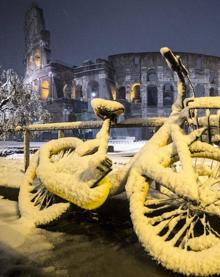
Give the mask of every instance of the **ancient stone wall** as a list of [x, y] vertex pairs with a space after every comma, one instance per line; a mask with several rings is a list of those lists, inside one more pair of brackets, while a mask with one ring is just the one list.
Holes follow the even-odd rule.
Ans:
[[[133, 102], [133, 111], [137, 110], [141, 102], [141, 109], [139, 113], [140, 116], [150, 116], [167, 115], [170, 111], [171, 104], [176, 96], [176, 92], [177, 78], [169, 68], [161, 56], [159, 52], [148, 52], [146, 53], [135, 53], [121, 54], [109, 56], [109, 60], [115, 70], [115, 82], [119, 99], [124, 96], [128, 102]], [[175, 53], [180, 55], [183, 62], [189, 70], [190, 76], [196, 92], [196, 96], [220, 95], [220, 58], [201, 54], [181, 53]], [[139, 114], [136, 111], [135, 116]], [[136, 104], [137, 109], [134, 108]]]

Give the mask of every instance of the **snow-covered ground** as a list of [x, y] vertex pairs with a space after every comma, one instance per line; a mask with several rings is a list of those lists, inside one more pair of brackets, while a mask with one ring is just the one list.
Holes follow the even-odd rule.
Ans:
[[[0, 141], [0, 149], [8, 147], [23, 147], [23, 141]], [[36, 147], [36, 148], [43, 144], [43, 142], [32, 142], [30, 143], [32, 147]]]
[[[25, 222], [20, 222], [19, 219], [17, 209], [17, 202], [8, 200], [0, 196], [0, 276], [53, 276], [68, 276], [65, 269], [55, 265], [53, 263], [48, 257], [53, 257], [53, 253], [54, 245], [47, 239], [45, 231], [40, 229], [34, 229]], [[52, 233], [51, 235], [55, 240], [60, 234]]]
[[125, 141], [116, 140], [114, 141], [110, 141], [109, 145], [111, 145], [114, 147], [114, 151], [113, 153], [115, 152], [121, 156], [132, 155], [137, 152], [138, 152], [141, 147], [147, 142], [145, 141]]
[[0, 158], [0, 186], [16, 188], [19, 188], [21, 182], [24, 174], [24, 167], [23, 154], [22, 156], [15, 154], [17, 155], [12, 155], [10, 159], [8, 158], [10, 157], [4, 158]]

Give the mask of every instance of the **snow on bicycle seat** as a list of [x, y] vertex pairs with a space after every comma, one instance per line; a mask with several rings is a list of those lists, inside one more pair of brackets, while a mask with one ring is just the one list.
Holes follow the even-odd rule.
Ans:
[[101, 98], [95, 98], [91, 101], [91, 105], [96, 115], [102, 119], [108, 118], [113, 119], [123, 113], [124, 113], [125, 108], [124, 107], [122, 104], [116, 101], [103, 99]]

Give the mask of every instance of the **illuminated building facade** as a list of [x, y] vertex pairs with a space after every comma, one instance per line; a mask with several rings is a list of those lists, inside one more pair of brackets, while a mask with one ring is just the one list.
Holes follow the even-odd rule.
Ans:
[[[45, 27], [43, 12], [38, 6], [32, 4], [31, 8], [27, 11], [25, 19], [25, 63], [26, 67], [25, 78], [26, 82], [31, 83], [34, 90], [39, 92], [40, 97], [54, 117], [54, 121], [60, 121], [83, 120], [92, 119], [94, 115], [91, 109], [90, 102], [92, 98], [97, 97], [121, 101], [126, 107], [126, 117], [131, 117], [164, 116], [168, 115], [176, 93], [177, 78], [167, 66], [161, 56], [159, 52], [131, 53], [112, 55], [105, 59], [98, 59], [94, 62], [89, 60], [84, 62], [79, 66], [73, 66], [67, 65], [61, 62], [51, 60], [50, 32]], [[196, 96], [220, 95], [220, 58], [206, 55], [189, 53], [178, 53], [189, 70], [191, 78], [195, 87]], [[137, 133], [138, 138], [143, 136]]]

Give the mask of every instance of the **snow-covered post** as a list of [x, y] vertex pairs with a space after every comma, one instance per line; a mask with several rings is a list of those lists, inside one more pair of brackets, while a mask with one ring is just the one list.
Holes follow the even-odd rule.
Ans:
[[29, 154], [30, 148], [30, 131], [27, 129], [25, 129], [24, 134], [24, 170], [26, 171], [29, 165], [30, 157], [30, 152]]
[[63, 129], [62, 129], [58, 131], [58, 138], [63, 138], [65, 136], [64, 131]]

